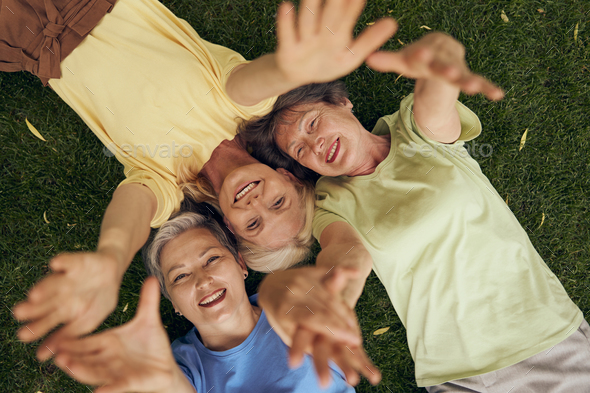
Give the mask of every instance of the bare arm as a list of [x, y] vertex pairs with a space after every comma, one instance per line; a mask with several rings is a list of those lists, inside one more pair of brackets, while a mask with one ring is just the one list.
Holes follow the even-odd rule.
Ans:
[[119, 289], [123, 275], [135, 254], [146, 240], [150, 229], [150, 222], [156, 210], [156, 198], [152, 191], [140, 184], [126, 184], [116, 190], [104, 216], [97, 251], [93, 252], [63, 253], [56, 256], [50, 262], [52, 273], [34, 286], [26, 300], [15, 307], [14, 314], [18, 320], [29, 321], [27, 326], [21, 328], [18, 333], [20, 339], [27, 342], [41, 338], [59, 324], [65, 324], [39, 347], [37, 354], [41, 361], [50, 357], [52, 346], [62, 338], [86, 334], [97, 328], [116, 307]]
[[332, 81], [348, 74], [362, 64], [366, 57], [384, 44], [398, 27], [392, 18], [384, 18], [367, 28], [355, 39], [352, 35], [356, 21], [364, 6], [364, 0], [351, 0], [345, 7], [340, 0], [328, 0], [323, 4], [315, 0], [303, 0], [299, 6], [299, 13], [290, 2], [282, 3], [277, 12], [277, 37], [278, 43], [276, 52], [261, 57], [242, 67], [235, 67], [225, 86], [228, 96], [238, 104], [251, 106], [267, 98], [279, 95], [306, 84]]
[[328, 269], [335, 267], [353, 268], [359, 271], [358, 277], [349, 280], [345, 287], [340, 292], [345, 303], [353, 309], [362, 293], [366, 280], [372, 269], [372, 258], [364, 246], [358, 233], [350, 224], [339, 221], [328, 225], [323, 231], [320, 237], [320, 243], [322, 250], [318, 255], [316, 259], [316, 265]]
[[414, 107], [413, 105], [414, 118], [419, 128], [431, 139], [444, 143], [453, 143], [459, 138], [461, 131], [461, 126], [459, 114], [455, 106], [457, 100], [460, 92], [459, 88], [447, 82], [439, 80], [434, 80], [420, 79], [416, 81], [414, 92]]

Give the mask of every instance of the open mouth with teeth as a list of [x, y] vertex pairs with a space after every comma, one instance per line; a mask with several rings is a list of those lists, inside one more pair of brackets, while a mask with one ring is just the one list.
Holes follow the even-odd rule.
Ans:
[[339, 138], [334, 141], [328, 154], [326, 157], [326, 163], [333, 163], [338, 155], [340, 149], [340, 145]]
[[260, 181], [252, 181], [254, 182], [249, 182], [241, 185], [236, 189], [234, 201], [235, 202], [239, 201], [242, 198], [252, 190], [258, 186], [259, 182]]
[[204, 307], [212, 307], [220, 303], [224, 300], [226, 293], [226, 289], [224, 288], [219, 290], [218, 290], [207, 296], [203, 298], [199, 304], [199, 306]]

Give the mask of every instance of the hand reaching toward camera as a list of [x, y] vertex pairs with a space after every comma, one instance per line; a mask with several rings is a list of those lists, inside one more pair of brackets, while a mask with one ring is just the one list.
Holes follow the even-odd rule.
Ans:
[[329, 271], [321, 267], [305, 267], [267, 274], [260, 287], [258, 302], [264, 309], [268, 319], [281, 339], [290, 347], [290, 366], [295, 367], [301, 363], [304, 353], [312, 354], [317, 373], [322, 385], [327, 386], [330, 382], [331, 378], [328, 360], [334, 361], [343, 371], [349, 383], [355, 386], [359, 381], [358, 372], [365, 376], [374, 384], [378, 383], [382, 376], [368, 358], [362, 346], [362, 337], [355, 314], [343, 300], [340, 293], [350, 279], [354, 279], [358, 274], [357, 270], [336, 267]]
[[291, 2], [282, 3], [277, 13], [277, 34], [278, 44], [276, 52], [277, 67], [281, 70], [285, 78], [301, 84], [328, 82], [349, 74], [361, 65], [368, 56], [384, 44], [396, 32], [397, 24], [392, 18], [384, 18], [364, 30], [357, 38], [353, 38], [353, 30], [357, 20], [362, 11], [365, 1], [361, 0], [325, 0], [302, 0], [297, 11]]
[[470, 71], [465, 60], [465, 49], [463, 45], [452, 37], [442, 32], [434, 32], [426, 35], [417, 41], [396, 52], [378, 51], [367, 57], [366, 62], [369, 67], [379, 72], [393, 72], [412, 79], [435, 80], [445, 81], [457, 87], [467, 94], [472, 95], [482, 92], [489, 100], [500, 100], [504, 95], [503, 91], [485, 78]]
[[52, 273], [40, 281], [29, 291], [27, 299], [14, 307], [14, 316], [20, 321], [29, 321], [18, 332], [18, 338], [25, 342], [30, 342], [41, 338], [58, 325], [65, 324], [47, 339], [39, 348], [37, 354], [41, 361], [49, 358], [55, 344], [63, 338], [84, 335], [96, 329], [116, 307], [122, 274], [118, 271], [120, 264], [114, 255], [106, 251], [97, 252], [63, 253], [53, 258], [49, 263]]
[[94, 391], [97, 393], [134, 392], [196, 392], [179, 368], [173, 356], [168, 337], [162, 324], [159, 312], [160, 296], [159, 285], [156, 277], [148, 277], [142, 288], [139, 303], [135, 317], [129, 322], [121, 326], [85, 338], [65, 339], [57, 343], [55, 363], [66, 373], [82, 383], [102, 386]]

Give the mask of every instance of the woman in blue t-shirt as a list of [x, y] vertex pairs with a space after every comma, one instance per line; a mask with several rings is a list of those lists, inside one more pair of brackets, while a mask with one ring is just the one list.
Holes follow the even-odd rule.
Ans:
[[[288, 360], [288, 347], [270, 325], [263, 310], [257, 305], [257, 295], [247, 296], [244, 281], [248, 273], [233, 236], [206, 205], [197, 205], [167, 221], [144, 246], [143, 253], [146, 268], [150, 276], [143, 286], [136, 315], [129, 323], [84, 339], [73, 339], [60, 343], [57, 348], [56, 364], [79, 381], [88, 384], [101, 384], [100, 392], [140, 391], [161, 392], [263, 391], [308, 392], [317, 390], [330, 381], [316, 376], [310, 356], [305, 356], [300, 367], [291, 370]], [[329, 370], [333, 380], [326, 392], [353, 392], [354, 388], [345, 381], [345, 374], [353, 385], [358, 382], [358, 369], [376, 384], [380, 379], [380, 374], [367, 358], [361, 346], [342, 352], [338, 345], [317, 342], [311, 352], [316, 356], [333, 359], [345, 372], [332, 363]], [[163, 295], [171, 301], [177, 313], [184, 316], [196, 326], [184, 336], [174, 341], [171, 348], [159, 315], [159, 293], [158, 282]]]

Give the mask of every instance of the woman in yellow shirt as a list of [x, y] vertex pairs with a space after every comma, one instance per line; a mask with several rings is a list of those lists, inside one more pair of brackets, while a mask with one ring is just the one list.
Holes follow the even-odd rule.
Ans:
[[[250, 261], [263, 249], [273, 254], [291, 246], [291, 253], [283, 256], [283, 260], [306, 251], [311, 242], [312, 192], [285, 170], [274, 171], [252, 159], [237, 141], [220, 143], [234, 137], [238, 119], [266, 113], [272, 108], [276, 96], [306, 83], [327, 81], [343, 76], [357, 67], [394, 32], [394, 24], [390, 18], [377, 23], [353, 41], [352, 29], [364, 2], [356, 0], [343, 9], [336, 0], [328, 1], [322, 6], [316, 1], [302, 2], [302, 9], [317, 9], [316, 13], [301, 12], [295, 28], [295, 12], [290, 4], [282, 4], [277, 19], [279, 43], [276, 53], [263, 56], [249, 64], [237, 53], [201, 39], [193, 28], [155, 0], [119, 0], [113, 5], [103, 0], [57, 1], [58, 5], [45, 1], [29, 0], [26, 8], [17, 0], [5, 0], [0, 11], [1, 71], [27, 70], [37, 75], [70, 105], [125, 167], [126, 178], [115, 191], [104, 217], [96, 252], [58, 255], [49, 263], [54, 273], [31, 289], [27, 300], [16, 307], [14, 313], [18, 319], [32, 321], [18, 332], [22, 340], [31, 341], [42, 336], [60, 323], [66, 324], [41, 346], [40, 357], [49, 357], [51, 340], [58, 340], [60, 336], [84, 334], [96, 328], [115, 307], [123, 274], [135, 254], [147, 238], [150, 228], [160, 226], [179, 205], [183, 195], [176, 183], [196, 180], [195, 173], [201, 170], [210, 183], [210, 197], [218, 197], [227, 222], [247, 248], [243, 258]], [[260, 265], [256, 269], [272, 271], [272, 267]], [[33, 37], [23, 41], [28, 29]], [[36, 10], [30, 18], [25, 13], [31, 9]], [[95, 16], [110, 11], [103, 19]], [[187, 191], [198, 186], [186, 185]]]

